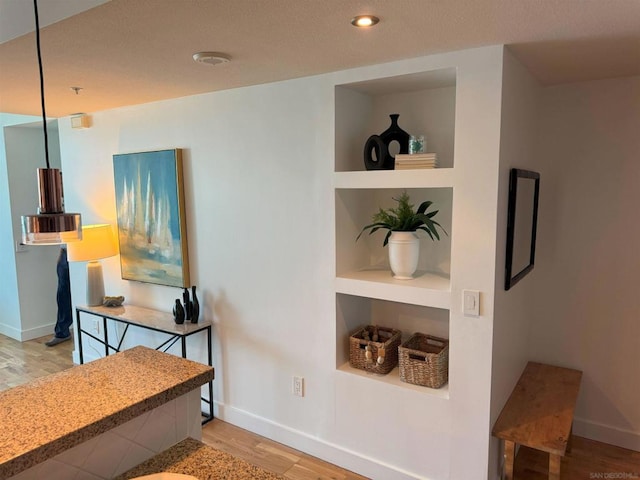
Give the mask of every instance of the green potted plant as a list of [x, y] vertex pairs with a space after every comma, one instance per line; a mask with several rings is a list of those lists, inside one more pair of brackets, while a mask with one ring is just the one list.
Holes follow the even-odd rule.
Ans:
[[398, 198], [393, 198], [398, 204], [396, 208], [381, 209], [372, 217], [373, 223], [365, 226], [357, 237], [356, 242], [367, 229], [370, 235], [381, 229], [388, 230], [383, 242], [383, 246], [389, 245], [389, 258], [391, 269], [396, 279], [412, 279], [418, 263], [419, 251], [419, 239], [415, 233], [419, 230], [425, 231], [433, 241], [440, 240], [438, 228], [446, 235], [447, 233], [441, 225], [433, 219], [439, 210], [426, 212], [434, 202], [424, 200], [415, 211], [408, 194], [405, 190]]

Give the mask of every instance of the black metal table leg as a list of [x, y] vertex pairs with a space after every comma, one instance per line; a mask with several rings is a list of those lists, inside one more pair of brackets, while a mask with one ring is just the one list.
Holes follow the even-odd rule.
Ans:
[[[208, 384], [209, 396], [209, 419], [206, 421], [210, 421], [214, 419], [213, 395], [213, 382], [209, 380]], [[212, 333], [211, 326], [209, 326], [206, 331], [207, 333], [208, 358], [208, 362], [209, 366], [213, 367], [212, 360]]]
[[109, 343], [108, 338], [107, 323], [107, 319], [106, 317], [102, 317], [103, 323], [104, 336], [105, 352], [105, 356], [109, 356]]
[[79, 350], [79, 358], [80, 364], [84, 363], [83, 353], [82, 336], [82, 331], [80, 317], [80, 311], [76, 309], [76, 321], [77, 331]]

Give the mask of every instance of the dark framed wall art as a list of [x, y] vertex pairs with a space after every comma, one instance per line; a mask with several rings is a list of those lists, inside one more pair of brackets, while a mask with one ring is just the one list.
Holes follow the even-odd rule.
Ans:
[[538, 203], [540, 183], [540, 173], [515, 168], [510, 170], [509, 188], [507, 230], [505, 275], [505, 290], [509, 290], [513, 286], [534, 268], [538, 210]]
[[182, 153], [180, 149], [156, 151], [113, 155], [113, 160], [121, 270], [123, 279], [184, 288], [190, 285], [184, 201], [184, 190], [182, 170]]

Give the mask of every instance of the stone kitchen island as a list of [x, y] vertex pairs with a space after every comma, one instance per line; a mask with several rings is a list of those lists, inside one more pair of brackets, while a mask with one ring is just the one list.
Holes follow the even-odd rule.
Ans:
[[139, 346], [128, 350], [36, 380], [0, 393], [0, 479], [61, 479], [92, 480], [113, 478], [188, 437], [201, 439], [201, 420], [200, 387], [213, 379], [214, 372], [212, 367], [144, 347]]

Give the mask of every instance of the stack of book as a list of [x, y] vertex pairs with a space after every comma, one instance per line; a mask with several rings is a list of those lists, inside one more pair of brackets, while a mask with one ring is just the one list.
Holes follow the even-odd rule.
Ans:
[[418, 154], [397, 154], [395, 157], [395, 170], [420, 169], [438, 168], [437, 153], [420, 153]]

